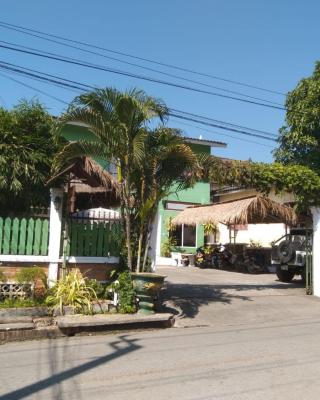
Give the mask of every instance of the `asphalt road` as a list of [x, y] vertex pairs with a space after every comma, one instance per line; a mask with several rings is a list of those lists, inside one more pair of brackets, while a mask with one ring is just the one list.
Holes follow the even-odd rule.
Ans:
[[[69, 399], [85, 400], [90, 399], [136, 400], [178, 399], [189, 400], [231, 399], [240, 400], [299, 399], [318, 400], [320, 391], [320, 300], [304, 295], [302, 287], [290, 285], [286, 289], [271, 276], [252, 277], [247, 275], [241, 277], [220, 271], [199, 275], [202, 271], [169, 270], [168, 279], [171, 283], [163, 294], [177, 315], [178, 327], [173, 329], [57, 339], [6, 344], [0, 347], [0, 399]], [[272, 312], [272, 305], [284, 310]], [[184, 294], [190, 296], [183, 299], [179, 296]], [[243, 284], [242, 290], [238, 288], [239, 282]], [[264, 283], [265, 289], [259, 288]]]

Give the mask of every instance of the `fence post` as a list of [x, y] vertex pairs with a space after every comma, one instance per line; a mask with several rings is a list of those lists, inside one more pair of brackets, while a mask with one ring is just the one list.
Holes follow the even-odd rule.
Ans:
[[313, 295], [320, 297], [320, 207], [311, 207], [311, 209], [313, 220], [313, 241], [312, 258], [313, 264], [312, 268], [313, 288]]
[[62, 228], [63, 190], [62, 188], [50, 188], [50, 211], [49, 234], [49, 249], [48, 247], [49, 264], [48, 279], [49, 287], [53, 286], [57, 280], [58, 276], [58, 266], [60, 255], [61, 234]]

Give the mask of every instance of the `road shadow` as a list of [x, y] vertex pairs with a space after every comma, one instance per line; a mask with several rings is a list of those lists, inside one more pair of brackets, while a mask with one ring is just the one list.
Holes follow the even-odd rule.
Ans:
[[61, 372], [57, 371], [57, 349], [55, 346], [51, 347], [49, 345], [49, 350], [48, 357], [50, 357], [50, 372], [52, 375], [47, 378], [43, 379], [31, 384], [5, 394], [0, 397], [0, 399], [7, 400], [17, 400], [22, 399], [28, 396], [32, 396], [32, 398], [36, 398], [41, 391], [50, 388], [52, 389], [53, 398], [57, 399], [61, 399], [61, 390], [60, 386], [63, 382], [71, 380], [77, 376], [99, 366], [107, 363], [113, 360], [126, 355], [131, 352], [136, 351], [143, 347], [136, 343], [138, 339], [130, 339], [125, 335], [120, 335], [117, 340], [109, 344], [113, 350], [112, 352], [79, 365], [72, 367]]
[[[254, 301], [254, 296], [247, 292], [258, 292], [266, 291], [271, 289], [282, 290], [294, 289], [298, 287], [304, 288], [300, 282], [286, 283], [277, 282], [270, 284], [216, 284], [212, 285], [208, 284], [174, 283], [168, 281], [161, 293], [162, 307], [161, 312], [169, 312], [181, 318], [195, 318], [202, 306], [206, 306], [212, 303], [220, 303], [228, 305], [235, 301]], [[240, 293], [246, 292], [244, 295]]]
[[233, 300], [252, 301], [252, 300], [249, 296], [245, 295], [227, 293], [224, 286], [218, 287], [218, 285], [198, 284], [183, 284], [185, 283], [177, 284], [168, 282], [166, 286], [161, 292], [162, 308], [162, 312], [169, 312], [182, 318], [195, 318], [199, 311], [200, 307], [214, 303], [230, 304]]

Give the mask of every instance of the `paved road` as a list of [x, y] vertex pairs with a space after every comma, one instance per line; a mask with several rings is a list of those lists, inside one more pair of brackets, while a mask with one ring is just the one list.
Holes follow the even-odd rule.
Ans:
[[[172, 283], [164, 294], [176, 308], [178, 300], [172, 285], [176, 285], [181, 294], [188, 294], [193, 307], [187, 307], [188, 299], [180, 299], [179, 327], [173, 329], [86, 337], [79, 337], [7, 344], [0, 347], [0, 398], [8, 400], [27, 399], [64, 399], [163, 400], [173, 399], [194, 400], [226, 399], [242, 400], [297, 399], [318, 400], [320, 391], [320, 300], [304, 296], [302, 288], [288, 285], [287, 289], [272, 280], [272, 276], [241, 276], [219, 271], [210, 271], [201, 276], [201, 271], [169, 270], [169, 279]], [[271, 304], [286, 308], [283, 312], [270, 312]], [[265, 289], [259, 288], [260, 283], [265, 283]], [[239, 281], [248, 286], [238, 287]]]

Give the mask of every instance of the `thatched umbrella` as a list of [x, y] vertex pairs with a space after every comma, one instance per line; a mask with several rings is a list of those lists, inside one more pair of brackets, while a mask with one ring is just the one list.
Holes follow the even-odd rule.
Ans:
[[171, 220], [174, 225], [179, 225], [184, 224], [188, 225], [205, 224], [211, 223], [215, 224], [222, 223], [229, 225], [265, 223], [272, 223], [281, 222], [290, 225], [295, 225], [297, 217], [292, 208], [274, 201], [266, 197], [258, 196], [254, 196], [248, 198], [205, 206], [198, 206], [188, 207]]

